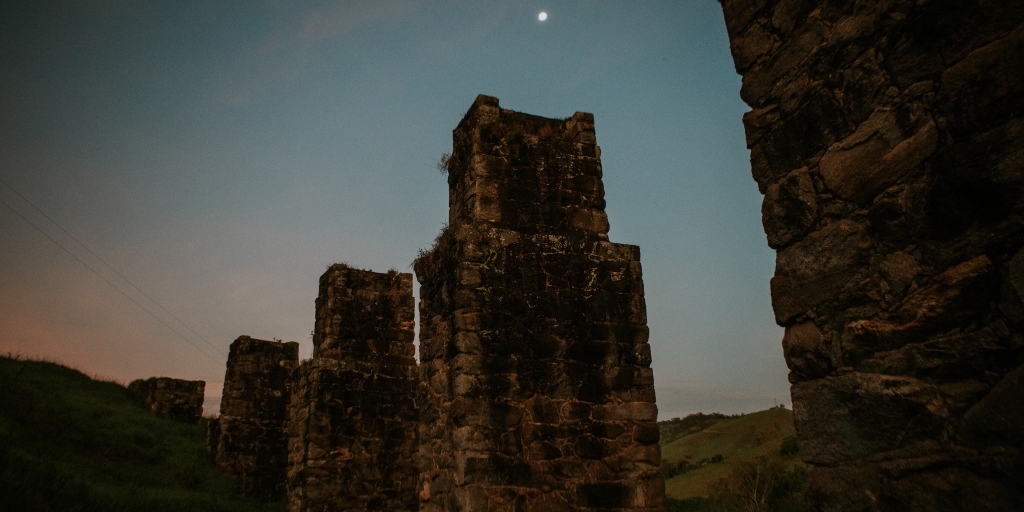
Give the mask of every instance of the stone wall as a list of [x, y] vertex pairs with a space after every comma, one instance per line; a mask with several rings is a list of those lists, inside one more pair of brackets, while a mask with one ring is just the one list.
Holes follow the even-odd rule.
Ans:
[[372, 510], [417, 511], [416, 430], [418, 412], [415, 403], [417, 377], [413, 343], [415, 316], [411, 274], [377, 273], [335, 264], [321, 277], [314, 334], [314, 359], [301, 364], [293, 382], [290, 407], [288, 493], [290, 512], [334, 510]]
[[807, 499], [815, 510], [1024, 510], [1024, 351], [1024, 74], [1024, 2], [890, 0], [847, 2], [721, 0], [737, 71], [744, 76], [740, 97], [753, 108], [744, 118], [754, 178], [764, 196], [763, 221], [769, 245], [778, 251], [771, 291], [776, 321], [786, 329], [782, 345], [790, 372], [795, 419], [803, 458], [814, 467]]
[[205, 385], [205, 381], [190, 381], [165, 377], [155, 377], [144, 380], [140, 379], [132, 381], [127, 388], [142, 397], [153, 413], [159, 416], [190, 424], [199, 424], [202, 417]]
[[453, 152], [448, 163], [451, 220], [433, 248], [414, 262], [420, 284], [421, 458], [421, 511], [664, 510], [664, 482], [660, 473], [660, 451], [642, 279], [638, 247], [608, 242], [601, 163], [591, 114], [578, 113], [565, 120], [549, 119], [500, 109], [497, 99], [480, 95], [454, 132]]
[[344, 264], [333, 264], [320, 278], [319, 293], [316, 303], [316, 315], [313, 339], [313, 357], [362, 361], [388, 365], [396, 364], [402, 367], [415, 364], [414, 330], [415, 316], [411, 274], [401, 274], [396, 272], [380, 273], [352, 268]]
[[210, 444], [216, 448], [215, 461], [220, 469], [234, 479], [243, 493], [265, 501], [275, 500], [284, 497], [287, 459], [288, 381], [298, 362], [298, 343], [258, 340], [242, 335], [231, 344], [226, 371], [218, 427], [210, 431], [220, 438]]

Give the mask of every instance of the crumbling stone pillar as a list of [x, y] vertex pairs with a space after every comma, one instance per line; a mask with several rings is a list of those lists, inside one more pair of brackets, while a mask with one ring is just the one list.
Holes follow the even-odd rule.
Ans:
[[549, 119], [501, 109], [496, 98], [480, 95], [454, 132], [454, 146], [447, 168], [450, 191], [449, 225], [433, 248], [414, 262], [420, 287], [422, 415], [421, 426], [421, 511], [457, 511], [664, 510], [664, 493], [646, 315], [638, 247], [608, 242], [601, 163], [591, 114], [577, 113], [567, 120]]
[[140, 379], [132, 381], [127, 388], [142, 397], [153, 413], [158, 416], [189, 424], [199, 424], [202, 417], [204, 397], [205, 381], [190, 381], [165, 377], [155, 377], [144, 380]]
[[298, 343], [259, 340], [242, 335], [231, 344], [227, 364], [218, 427], [209, 431], [219, 436], [218, 442], [209, 444], [216, 447], [215, 460], [219, 467], [236, 481], [243, 493], [265, 501], [277, 500], [284, 497], [287, 459], [286, 427], [288, 419], [288, 381], [298, 362]]
[[790, 373], [795, 420], [804, 460], [814, 465], [808, 498], [816, 510], [1024, 510], [1024, 249], [1024, 2], [878, 0], [870, 2], [808, 2], [800, 0], [721, 0], [737, 71], [743, 75], [742, 97], [753, 109], [744, 116], [754, 178], [764, 195], [763, 219], [769, 245], [778, 251], [771, 295], [777, 322], [786, 328], [783, 346]]
[[321, 276], [314, 335], [314, 358], [301, 365], [293, 382], [290, 409], [288, 492], [290, 512], [360, 510], [417, 511], [416, 430], [418, 412], [415, 403], [417, 380], [414, 340], [415, 316], [411, 274], [377, 273], [334, 264]]

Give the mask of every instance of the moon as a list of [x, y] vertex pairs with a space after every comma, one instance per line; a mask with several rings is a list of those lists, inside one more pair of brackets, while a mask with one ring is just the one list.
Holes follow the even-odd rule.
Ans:
[[548, 16], [546, 12], [543, 11], [539, 13], [538, 18], [540, 21], [544, 21], [546, 20]]

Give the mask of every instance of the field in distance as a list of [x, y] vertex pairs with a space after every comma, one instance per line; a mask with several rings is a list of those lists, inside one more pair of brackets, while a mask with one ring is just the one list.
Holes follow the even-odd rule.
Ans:
[[741, 466], [748, 468], [759, 461], [768, 462], [785, 470], [787, 474], [800, 476], [805, 468], [799, 457], [791, 411], [782, 407], [776, 407], [764, 411], [734, 416], [715, 414], [697, 414], [660, 422], [662, 437], [662, 469], [666, 479], [666, 495], [676, 500], [707, 498], [713, 494], [713, 487], [734, 475]]

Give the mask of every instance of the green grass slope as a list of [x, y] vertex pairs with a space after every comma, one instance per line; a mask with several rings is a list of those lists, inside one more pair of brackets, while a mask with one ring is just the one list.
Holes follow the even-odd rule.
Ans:
[[733, 468], [744, 462], [752, 462], [763, 456], [779, 460], [789, 467], [801, 464], [798, 454], [782, 455], [782, 445], [785, 438], [795, 435], [791, 410], [779, 408], [773, 408], [768, 410], [735, 417], [722, 417], [718, 415], [704, 415], [719, 417], [713, 421], [702, 420], [690, 433], [679, 433], [678, 429], [670, 430], [670, 436], [664, 439], [662, 448], [663, 468], [678, 467], [682, 461], [688, 469], [666, 479], [666, 493], [670, 498], [680, 499], [708, 496], [708, 485], [728, 476]]
[[259, 512], [284, 511], [284, 503], [263, 504], [239, 495], [231, 482], [217, 471], [205, 447], [205, 426], [185, 425], [152, 416], [140, 400], [120, 384], [96, 381], [79, 372], [56, 364], [0, 357], [0, 510], [25, 511], [133, 511], [150, 512], [173, 511], [244, 511]]

